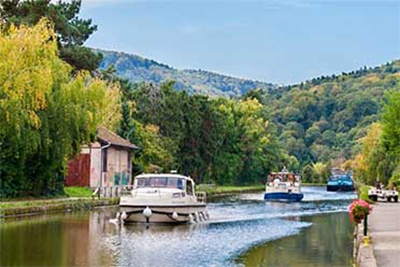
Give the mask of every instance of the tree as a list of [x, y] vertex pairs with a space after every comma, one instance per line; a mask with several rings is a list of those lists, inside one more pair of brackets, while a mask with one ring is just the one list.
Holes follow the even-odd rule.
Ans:
[[314, 178], [314, 182], [324, 183], [327, 181], [329, 174], [329, 169], [328, 165], [321, 162], [316, 162], [318, 163], [313, 164]]
[[383, 142], [388, 151], [397, 157], [400, 162], [400, 88], [398, 85], [398, 90], [394, 90], [387, 94], [387, 100], [384, 106], [384, 111], [382, 115]]
[[9, 28], [12, 24], [17, 26], [22, 25], [27, 25], [32, 26], [37, 24], [42, 18], [46, 18], [53, 23], [56, 34], [57, 41], [60, 57], [76, 69], [92, 71], [97, 69], [102, 59], [102, 55], [94, 52], [90, 49], [83, 46], [86, 40], [97, 30], [97, 26], [92, 24], [91, 19], [84, 20], [78, 17], [81, 5], [81, 0], [73, 0], [69, 2], [62, 1], [54, 2], [50, 0], [2, 0], [0, 3], [0, 16], [7, 24]]
[[120, 121], [119, 87], [105, 82], [97, 78], [92, 78], [85, 72], [77, 72], [72, 79], [72, 68], [58, 57], [58, 52], [55, 34], [48, 20], [42, 20], [32, 28], [25, 26], [16, 27], [11, 24], [6, 31], [0, 31], [0, 56], [2, 60], [0, 66], [0, 171], [0, 197], [8, 197], [49, 195], [62, 194], [67, 160], [80, 152], [81, 145], [95, 139], [97, 127], [101, 124], [113, 128]]
[[367, 135], [361, 140], [362, 144], [362, 149], [361, 153], [357, 156], [352, 164], [353, 168], [355, 171], [355, 177], [360, 181], [369, 184], [374, 184], [376, 180], [379, 180], [385, 184], [387, 183], [392, 173], [395, 168], [395, 161], [393, 157], [389, 155], [383, 145], [382, 140], [382, 129], [381, 124], [377, 123], [373, 123], [367, 132]]
[[310, 183], [314, 182], [314, 170], [312, 166], [308, 165], [307, 165], [303, 168], [302, 173], [302, 178], [303, 182]]

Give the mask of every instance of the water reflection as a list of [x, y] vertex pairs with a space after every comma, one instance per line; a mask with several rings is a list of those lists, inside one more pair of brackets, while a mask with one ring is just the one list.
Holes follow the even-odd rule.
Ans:
[[352, 226], [349, 221], [347, 213], [339, 213], [335, 214], [317, 215], [310, 217], [304, 217], [303, 221], [312, 222], [312, 227], [303, 230], [300, 235], [292, 236], [270, 243], [259, 245], [242, 255], [237, 259], [237, 263], [246, 266], [258, 267], [267, 266], [351, 266], [352, 253]]
[[113, 235], [117, 234], [116, 228], [111, 224], [105, 223], [112, 214], [113, 210], [107, 209], [101, 211], [91, 212], [83, 212], [63, 214], [54, 214], [8, 221], [2, 223], [0, 227], [0, 246], [1, 250], [0, 265], [3, 266], [98, 266], [111, 265], [116, 260], [108, 247], [101, 247], [101, 240], [104, 234], [109, 234]]
[[[109, 219], [115, 216], [117, 208], [99, 209], [89, 212], [79, 212], [63, 214], [54, 214], [14, 220], [7, 220], [0, 224], [0, 266], [222, 266], [242, 264], [250, 266], [265, 266], [271, 263], [267, 260], [282, 247], [294, 258], [308, 256], [307, 263], [321, 264], [320, 259], [330, 259], [328, 254], [319, 250], [321, 245], [341, 253], [347, 248], [344, 244], [346, 240], [339, 236], [351, 233], [347, 216], [337, 212], [346, 210], [351, 198], [349, 194], [329, 194], [322, 188], [310, 188], [308, 201], [296, 204], [274, 203], [265, 203], [260, 198], [261, 194], [247, 194], [228, 197], [214, 203], [210, 203], [208, 207], [212, 220], [205, 223], [173, 226], [136, 224], [121, 226], [110, 223]], [[272, 264], [285, 266], [283, 259], [276, 257]], [[293, 240], [283, 245], [275, 245], [286, 240]], [[246, 253], [237, 261], [233, 260], [242, 253]], [[302, 264], [301, 260], [291, 259], [297, 264]], [[252, 249], [252, 247], [260, 244], [268, 244]], [[346, 261], [342, 257], [342, 265], [347, 265]], [[314, 253], [319, 256], [314, 258], [309, 256]], [[328, 215], [315, 215], [328, 212]], [[265, 242], [280, 239], [269, 243]]]

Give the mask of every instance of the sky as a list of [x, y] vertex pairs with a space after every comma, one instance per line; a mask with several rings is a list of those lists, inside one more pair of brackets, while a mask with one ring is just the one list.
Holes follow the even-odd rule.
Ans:
[[98, 31], [91, 36], [86, 45], [92, 47], [135, 54], [181, 69], [199, 69], [212, 71], [233, 76], [281, 84], [292, 84], [323, 75], [328, 75], [355, 70], [365, 66], [377, 66], [400, 57], [400, 1], [396, 0], [258, 0], [83, 0], [80, 16], [84, 18], [91, 18], [98, 27]]

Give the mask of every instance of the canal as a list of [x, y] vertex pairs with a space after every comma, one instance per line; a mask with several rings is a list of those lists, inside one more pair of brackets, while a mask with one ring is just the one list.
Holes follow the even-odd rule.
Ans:
[[261, 194], [241, 194], [223, 198], [208, 204], [208, 210], [212, 219], [204, 223], [173, 226], [163, 225], [117, 225], [108, 221], [118, 212], [116, 208], [97, 209], [92, 211], [60, 214], [50, 214], [26, 218], [10, 219], [0, 222], [0, 266], [7, 266], [349, 266], [352, 255], [352, 235], [353, 229], [346, 212], [349, 203], [357, 196], [353, 193], [342, 193], [326, 192], [325, 187], [303, 187], [304, 199], [301, 203], [290, 204], [286, 203], [263, 203]]

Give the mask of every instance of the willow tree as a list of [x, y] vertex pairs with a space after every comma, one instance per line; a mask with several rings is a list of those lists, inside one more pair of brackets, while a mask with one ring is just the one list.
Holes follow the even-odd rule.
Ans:
[[81, 8], [81, 0], [60, 1], [42, 0], [0, 0], [0, 22], [4, 21], [6, 25], [22, 25], [33, 26], [37, 24], [42, 18], [46, 18], [53, 23], [57, 38], [57, 42], [59, 50], [59, 56], [75, 69], [93, 71], [97, 69], [102, 59], [102, 55], [93, 51], [89, 48], [83, 45], [88, 38], [97, 30], [97, 26], [92, 24], [92, 19], [83, 19], [78, 16]]
[[119, 88], [98, 79], [94, 79], [84, 72], [72, 75], [72, 67], [59, 58], [56, 37], [51, 22], [43, 20], [33, 27], [22, 26], [18, 27], [12, 26], [2, 29], [0, 35], [0, 176], [0, 197], [14, 197], [30, 195], [47, 195], [61, 193], [68, 159], [79, 152], [82, 144], [90, 142], [95, 136], [98, 125], [102, 123], [111, 127], [116, 126], [120, 117]]

